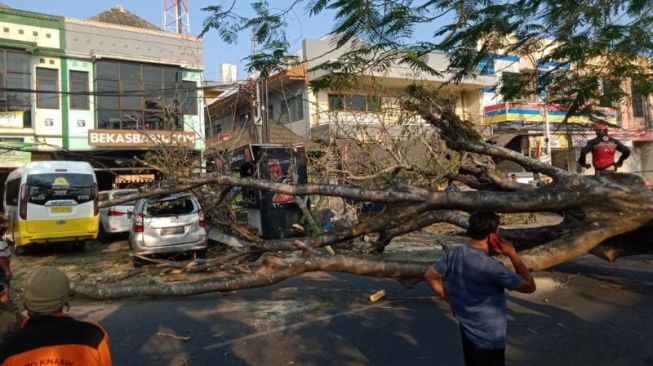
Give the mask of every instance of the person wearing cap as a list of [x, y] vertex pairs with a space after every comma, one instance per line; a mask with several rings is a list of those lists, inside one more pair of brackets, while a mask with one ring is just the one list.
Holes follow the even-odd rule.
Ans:
[[[630, 149], [624, 145], [617, 139], [608, 136], [608, 125], [602, 121], [595, 123], [596, 138], [589, 140], [585, 146], [581, 149], [578, 164], [586, 169], [592, 167], [586, 161], [586, 155], [591, 152], [592, 154], [592, 164], [597, 172], [603, 171], [610, 167], [614, 166], [615, 170], [623, 165], [623, 162], [630, 156]], [[616, 151], [619, 151], [621, 154], [617, 162], [613, 161]]]
[[66, 274], [54, 267], [40, 267], [29, 274], [24, 286], [24, 304], [29, 316], [23, 323], [22, 328], [13, 336], [0, 345], [0, 366], [48, 365], [64, 365], [107, 366], [112, 364], [107, 332], [97, 324], [78, 320], [64, 314], [64, 308], [68, 308], [69, 292], [69, 280]]

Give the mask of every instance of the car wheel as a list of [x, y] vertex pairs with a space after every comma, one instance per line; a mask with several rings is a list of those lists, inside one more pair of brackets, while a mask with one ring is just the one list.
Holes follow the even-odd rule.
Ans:
[[133, 266], [134, 268], [138, 268], [142, 267], [145, 263], [142, 259], [134, 256], [132, 256], [132, 260]]
[[99, 242], [105, 244], [109, 243], [111, 238], [110, 239], [110, 234], [105, 231], [103, 225], [101, 224], [99, 225], [98, 240]]

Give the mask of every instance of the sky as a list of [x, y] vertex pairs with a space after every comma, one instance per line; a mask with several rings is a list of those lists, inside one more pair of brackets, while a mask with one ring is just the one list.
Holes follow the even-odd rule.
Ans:
[[[157, 26], [163, 26], [163, 0], [0, 0], [4, 4], [13, 8], [49, 14], [85, 19], [118, 5]], [[214, 30], [204, 36], [204, 50], [205, 80], [219, 80], [219, 63], [238, 64], [239, 80], [247, 76], [246, 65], [243, 59], [249, 55], [251, 51], [250, 34], [241, 34], [238, 43], [234, 45], [225, 44], [218, 36]], [[289, 17], [287, 34], [293, 50], [301, 49], [301, 40], [305, 38], [319, 38], [325, 35], [331, 30], [333, 19], [331, 13], [325, 13], [312, 17], [305, 13], [302, 5]], [[189, 8], [191, 33], [195, 35], [200, 33], [203, 21], [210, 14], [200, 9], [212, 5], [231, 5], [231, 0], [188, 0]], [[246, 16], [252, 14], [249, 1], [243, 0], [236, 0], [236, 9], [238, 13]], [[270, 3], [281, 8], [289, 4], [291, 0], [270, 0]]]

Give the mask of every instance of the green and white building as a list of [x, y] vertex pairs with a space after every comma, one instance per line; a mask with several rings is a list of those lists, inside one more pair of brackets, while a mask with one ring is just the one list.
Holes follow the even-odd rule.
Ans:
[[73, 159], [90, 161], [97, 168], [101, 189], [108, 189], [117, 181], [128, 182], [131, 178], [148, 179], [152, 172], [133, 169], [129, 161], [150, 151], [155, 143], [176, 146], [189, 150], [200, 158], [204, 149], [202, 80], [203, 66], [203, 41], [195, 36], [167, 33], [119, 6], [87, 19], [76, 19], [0, 7], [0, 181], [13, 169], [33, 160]]

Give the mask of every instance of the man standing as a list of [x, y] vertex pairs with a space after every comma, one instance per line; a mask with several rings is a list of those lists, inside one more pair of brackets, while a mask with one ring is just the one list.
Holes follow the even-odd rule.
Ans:
[[65, 365], [108, 366], [112, 364], [107, 335], [104, 329], [98, 325], [78, 320], [64, 314], [64, 307], [68, 307], [69, 280], [65, 273], [53, 267], [41, 267], [29, 274], [24, 287], [24, 304], [29, 316], [19, 331], [0, 345], [0, 366], [48, 365]]
[[[468, 233], [471, 238], [469, 242], [448, 251], [442, 259], [438, 261], [426, 271], [425, 276], [427, 282], [437, 295], [450, 303], [452, 310], [460, 325], [464, 357], [466, 366], [479, 365], [504, 365], [507, 324], [507, 307], [505, 289], [514, 290], [524, 293], [533, 293], [536, 288], [533, 277], [516, 252], [512, 243], [495, 234], [499, 224], [499, 216], [491, 212], [477, 212], [470, 215]], [[517, 273], [511, 272], [502, 264], [489, 256], [489, 251], [491, 236], [496, 238], [495, 250], [508, 257]]]
[[[630, 156], [630, 149], [624, 145], [617, 139], [608, 136], [608, 124], [598, 121], [595, 125], [596, 138], [589, 140], [585, 146], [581, 149], [578, 163], [585, 169], [592, 167], [586, 163], [586, 155], [591, 152], [592, 154], [592, 161], [595, 171], [599, 172], [605, 170], [610, 167], [614, 166], [615, 170], [623, 165], [623, 162]], [[621, 154], [617, 162], [613, 161], [616, 151], [619, 151]]]

